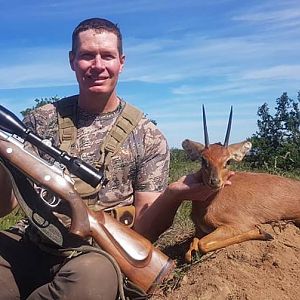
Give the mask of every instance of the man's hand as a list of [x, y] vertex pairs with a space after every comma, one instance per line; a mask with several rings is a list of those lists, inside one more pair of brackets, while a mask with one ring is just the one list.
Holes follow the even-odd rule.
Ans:
[[[168, 188], [171, 193], [173, 198], [179, 201], [187, 200], [194, 201], [204, 201], [210, 196], [217, 192], [217, 191], [204, 184], [202, 180], [200, 171], [182, 177], [177, 181], [170, 184]], [[231, 185], [230, 179], [234, 174], [233, 170], [228, 173], [228, 177], [225, 182], [225, 186]]]
[[235, 172], [233, 171], [229, 171], [228, 174], [228, 176], [226, 180], [225, 179], [225, 183], [224, 186], [229, 185], [233, 184], [232, 183], [230, 180], [231, 177], [235, 175]]

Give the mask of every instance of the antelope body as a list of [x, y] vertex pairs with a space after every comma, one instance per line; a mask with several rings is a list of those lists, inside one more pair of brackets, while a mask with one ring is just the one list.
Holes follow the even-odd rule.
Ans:
[[193, 201], [192, 206], [192, 212], [191, 216], [196, 228], [196, 236], [190, 246], [190, 248], [186, 254], [186, 260], [191, 261], [193, 251], [198, 251], [205, 253], [237, 243], [249, 240], [269, 240], [273, 237], [259, 228], [259, 224], [269, 223], [273, 221], [286, 220], [293, 220], [296, 225], [300, 226], [300, 181], [264, 173], [236, 172], [234, 176], [230, 179], [233, 185], [224, 186], [224, 181], [227, 179], [229, 171], [226, 164], [231, 160], [241, 161], [246, 153], [251, 149], [251, 143], [246, 141], [236, 144], [228, 145], [228, 140], [229, 134], [226, 135], [227, 139], [223, 145], [219, 144], [221, 143], [209, 145], [208, 140], [205, 117], [205, 113], [203, 108], [203, 114], [205, 133], [205, 145], [190, 140], [186, 140], [181, 144], [185, 150], [193, 160], [202, 159], [202, 166], [200, 172], [203, 183], [216, 191], [216, 192], [205, 201]]

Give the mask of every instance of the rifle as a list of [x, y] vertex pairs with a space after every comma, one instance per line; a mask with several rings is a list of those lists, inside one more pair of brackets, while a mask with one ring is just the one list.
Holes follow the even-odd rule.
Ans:
[[[175, 266], [174, 262], [158, 249], [153, 246], [151, 242], [136, 232], [125, 226], [103, 211], [93, 211], [88, 208], [74, 188], [73, 183], [69, 176], [65, 174], [63, 168], [67, 168], [69, 172], [77, 176], [94, 187], [104, 183], [105, 179], [102, 172], [87, 164], [78, 158], [70, 156], [65, 152], [47, 143], [29, 129], [11, 112], [0, 105], [0, 157], [4, 162], [5, 168], [8, 169], [16, 188], [14, 191], [21, 207], [25, 212], [32, 224], [37, 227], [43, 235], [60, 247], [68, 247], [82, 243], [88, 237], [92, 237], [99, 246], [113, 257], [126, 277], [147, 293], [151, 293], [172, 271]], [[70, 209], [71, 225], [68, 231], [53, 214], [52, 210], [61, 199]], [[54, 158], [56, 163], [52, 164], [31, 153], [24, 148], [25, 140]], [[33, 189], [32, 185], [28, 182], [28, 178], [43, 189], [39, 196]], [[54, 204], [49, 199], [56, 199]], [[20, 197], [25, 201], [19, 201]], [[49, 194], [54, 196], [49, 198]]]

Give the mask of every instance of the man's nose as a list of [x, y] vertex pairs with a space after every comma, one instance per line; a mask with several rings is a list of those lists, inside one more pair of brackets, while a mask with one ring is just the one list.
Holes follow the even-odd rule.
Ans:
[[100, 55], [96, 55], [93, 62], [93, 68], [98, 69], [102, 69], [104, 68], [104, 64], [102, 59]]

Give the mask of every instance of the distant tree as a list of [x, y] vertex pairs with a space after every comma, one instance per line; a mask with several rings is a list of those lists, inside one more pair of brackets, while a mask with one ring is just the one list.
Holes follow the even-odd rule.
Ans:
[[257, 113], [259, 118], [257, 122], [258, 130], [251, 138], [253, 146], [249, 156], [245, 159], [255, 167], [278, 171], [292, 171], [300, 168], [300, 113], [299, 109], [300, 99], [300, 91], [298, 94], [296, 101], [288, 97], [286, 92], [276, 99], [275, 113], [272, 115], [267, 103], [265, 103], [259, 108]]
[[52, 103], [57, 101], [61, 99], [57, 96], [52, 96], [54, 97], [46, 98], [48, 97], [39, 99], [37, 98], [34, 100], [36, 103], [33, 107], [25, 109], [25, 110], [20, 112], [22, 115], [24, 117], [32, 111], [37, 108], [49, 103]]

